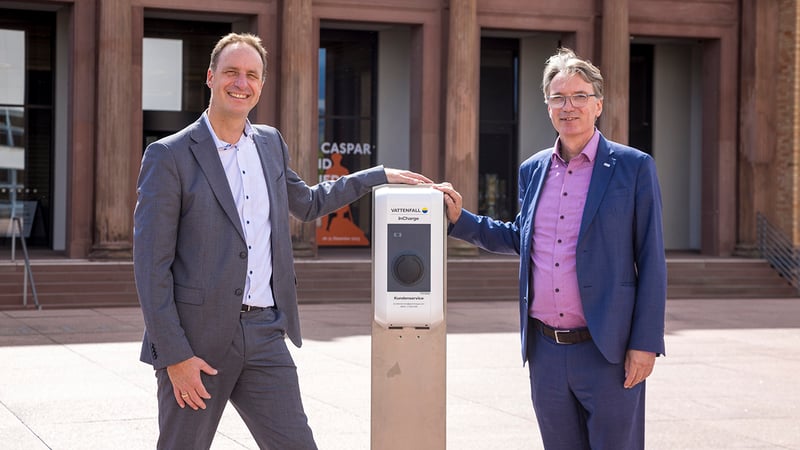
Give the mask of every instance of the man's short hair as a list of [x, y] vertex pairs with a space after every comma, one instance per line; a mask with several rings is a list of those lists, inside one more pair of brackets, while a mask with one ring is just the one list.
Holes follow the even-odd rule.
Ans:
[[209, 69], [215, 72], [220, 52], [229, 45], [237, 43], [241, 43], [249, 45], [257, 51], [261, 57], [263, 66], [262, 71], [262, 82], [266, 81], [267, 65], [267, 53], [259, 37], [250, 33], [229, 33], [218, 41], [211, 53], [210, 60]]
[[558, 74], [563, 73], [570, 75], [579, 75], [585, 81], [592, 85], [594, 92], [598, 99], [603, 99], [603, 78], [599, 69], [588, 60], [578, 57], [573, 50], [566, 48], [559, 48], [557, 53], [547, 59], [543, 74], [542, 89], [545, 99], [550, 95], [549, 91], [551, 82]]

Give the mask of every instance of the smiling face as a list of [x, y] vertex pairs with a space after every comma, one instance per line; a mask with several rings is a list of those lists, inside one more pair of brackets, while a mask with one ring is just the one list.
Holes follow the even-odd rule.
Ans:
[[246, 43], [236, 42], [229, 45], [222, 49], [218, 56], [217, 62], [214, 68], [209, 68], [207, 74], [207, 84], [211, 90], [211, 98], [209, 106], [209, 113], [230, 119], [238, 119], [243, 120], [259, 100], [263, 84], [263, 62], [260, 55], [256, 49]]
[[[595, 122], [602, 112], [602, 98], [589, 97], [587, 105], [580, 107], [574, 107], [571, 101], [567, 100], [562, 108], [548, 107], [548, 113], [554, 127], [559, 134], [562, 144], [569, 151], [580, 151], [591, 138], [594, 133]], [[579, 94], [595, 94], [592, 84], [586, 81], [579, 75], [560, 72], [550, 82], [548, 96], [556, 95], [569, 96]]]

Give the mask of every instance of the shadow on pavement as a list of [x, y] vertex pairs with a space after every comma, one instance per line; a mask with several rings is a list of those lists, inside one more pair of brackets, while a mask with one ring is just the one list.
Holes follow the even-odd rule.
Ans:
[[[0, 346], [39, 345], [55, 345], [114, 342], [140, 342], [144, 326], [139, 307], [115, 308], [0, 311]], [[720, 330], [800, 328], [800, 298], [789, 299], [670, 299], [667, 304], [666, 323], [667, 334], [688, 330]], [[299, 305], [303, 336], [307, 340], [328, 341], [351, 336], [371, 335], [371, 305], [362, 303]], [[518, 307], [516, 302], [500, 301], [479, 302], [451, 302], [447, 310], [447, 330], [448, 334], [473, 333], [518, 333]]]

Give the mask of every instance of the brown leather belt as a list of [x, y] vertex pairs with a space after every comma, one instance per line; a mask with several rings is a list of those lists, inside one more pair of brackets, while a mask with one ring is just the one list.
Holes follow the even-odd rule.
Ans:
[[566, 330], [556, 329], [545, 324], [538, 319], [532, 318], [531, 321], [535, 328], [558, 344], [575, 344], [587, 341], [592, 339], [591, 335], [588, 329], [583, 328], [574, 330]]

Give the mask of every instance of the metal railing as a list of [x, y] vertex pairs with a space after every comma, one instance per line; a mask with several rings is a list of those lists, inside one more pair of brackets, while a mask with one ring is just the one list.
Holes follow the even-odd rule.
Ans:
[[757, 221], [758, 245], [761, 257], [768, 261], [800, 294], [800, 249], [794, 247], [790, 239], [780, 230], [771, 224], [764, 215], [759, 212], [756, 217]]

